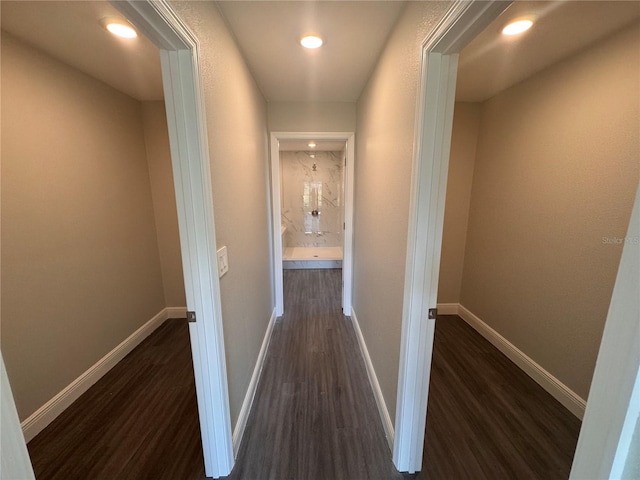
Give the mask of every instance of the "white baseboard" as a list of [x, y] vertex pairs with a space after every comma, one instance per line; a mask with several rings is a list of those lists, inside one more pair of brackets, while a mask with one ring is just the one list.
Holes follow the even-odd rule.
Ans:
[[387, 440], [390, 450], [393, 451], [394, 437], [395, 436], [393, 424], [390, 417], [371, 359], [353, 307], [351, 313], [351, 318], [358, 341], [365, 363], [368, 376], [374, 395]]
[[276, 318], [276, 310], [274, 309], [271, 315], [256, 362], [250, 382], [244, 399], [232, 437], [234, 457], [237, 456], [242, 439], [246, 426], [251, 408], [255, 395], [259, 379], [263, 368], [266, 355], [271, 338]]
[[81, 375], [21, 423], [26, 443], [32, 439], [45, 428], [67, 408], [92, 386], [165, 321], [169, 318], [175, 318], [168, 313], [178, 310], [184, 307], [168, 307], [161, 311], [148, 321]]
[[441, 303], [437, 304], [437, 313], [440, 315], [458, 315], [458, 310], [459, 304], [457, 303]]
[[587, 402], [574, 392], [514, 345], [502, 336], [469, 310], [460, 304], [458, 307], [458, 315], [473, 328], [497, 348], [543, 388], [577, 417], [581, 419], [583, 418]]

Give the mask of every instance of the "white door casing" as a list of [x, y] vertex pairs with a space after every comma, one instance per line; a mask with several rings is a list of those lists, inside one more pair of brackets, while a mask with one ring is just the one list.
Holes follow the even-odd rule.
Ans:
[[28, 480], [35, 480], [35, 477], [21, 426], [4, 362], [0, 351], [0, 467], [0, 478]]
[[272, 132], [270, 136], [271, 150], [271, 175], [272, 235], [275, 295], [276, 315], [281, 316], [284, 312], [283, 285], [283, 249], [281, 231], [281, 188], [279, 146], [280, 140], [333, 140], [346, 142], [346, 164], [344, 180], [344, 214], [343, 259], [343, 282], [342, 299], [343, 315], [351, 316], [352, 298], [353, 258], [353, 220], [355, 141], [354, 132]]
[[[417, 117], [407, 256], [400, 365], [393, 459], [398, 470], [413, 472], [421, 468], [422, 460], [430, 367], [435, 322], [428, 319], [428, 309], [436, 307], [444, 206], [455, 91], [457, 54], [512, 2], [473, 2], [455, 3], [436, 29], [423, 43], [419, 100]], [[640, 356], [639, 255], [640, 191], [639, 187], [621, 260], [574, 460], [570, 478], [619, 478], [629, 459], [629, 448], [639, 408], [634, 402], [640, 402]]]
[[198, 41], [165, 0], [153, 1], [124, 0], [110, 2], [119, 10], [143, 33], [160, 48], [163, 82], [175, 189], [186, 296], [188, 310], [195, 312], [196, 322], [189, 325], [206, 476], [213, 477], [227, 476], [231, 471], [234, 463], [219, 283], [217, 271], [216, 243], [204, 98], [201, 82]]
[[508, 6], [510, 2], [480, 1], [460, 1], [453, 4], [436, 28], [423, 42], [415, 130], [404, 296], [393, 455], [394, 464], [399, 471], [415, 472], [421, 469], [423, 452], [432, 351], [436, 319], [429, 319], [429, 309], [436, 309], [445, 200], [454, 106], [458, 53]]

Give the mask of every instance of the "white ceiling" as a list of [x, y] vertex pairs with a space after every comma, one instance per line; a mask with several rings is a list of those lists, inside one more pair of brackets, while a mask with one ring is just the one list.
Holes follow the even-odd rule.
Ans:
[[[356, 102], [392, 29], [403, 9], [405, 1], [356, 1], [222, 1], [218, 3], [265, 97], [270, 101], [339, 101]], [[640, 1], [575, 1], [563, 2], [517, 1], [460, 53], [457, 100], [481, 101], [639, 19]], [[41, 50], [139, 100], [155, 100], [163, 97], [158, 49], [146, 39], [140, 37], [132, 41], [118, 39], [107, 33], [100, 23], [102, 18], [122, 16], [106, 1], [4, 1], [0, 1], [2, 29]], [[507, 41], [498, 33], [509, 18], [532, 14], [539, 19], [532, 29], [521, 37]], [[326, 38], [326, 45], [316, 51], [303, 50], [297, 43], [299, 35], [310, 31], [318, 32]]]
[[98, 79], [138, 100], [158, 100], [163, 98], [159, 50], [145, 36], [132, 39], [120, 39], [107, 32], [100, 23], [103, 18], [124, 18], [117, 10], [105, 1], [10, 1], [2, 0], [0, 4], [2, 29], [34, 47]]
[[[575, 1], [559, 2], [537, 1], [516, 1], [462, 51], [460, 55], [456, 96], [458, 101], [483, 101], [555, 63], [583, 49], [587, 46], [637, 21], [640, 17], [640, 1]], [[501, 30], [509, 21], [526, 15], [536, 19], [533, 27], [522, 35], [508, 38], [500, 34]]]
[[[267, 101], [301, 101], [356, 102], [363, 89], [384, 45], [404, 6], [404, 2], [388, 1], [327, 1], [321, 2], [299, 1], [218, 1], [219, 8], [226, 19]], [[299, 38], [305, 33], [318, 33], [325, 39], [325, 44], [318, 50], [306, 50], [298, 44]]]

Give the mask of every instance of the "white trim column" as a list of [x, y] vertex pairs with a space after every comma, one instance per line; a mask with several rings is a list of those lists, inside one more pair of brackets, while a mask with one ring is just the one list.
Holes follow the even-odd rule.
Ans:
[[504, 2], [463, 2], [455, 2], [432, 34], [423, 42], [414, 143], [414, 153], [405, 279], [399, 374], [398, 380], [393, 461], [399, 471], [415, 472], [421, 469], [423, 452], [432, 351], [436, 319], [429, 319], [429, 309], [436, 309], [445, 199], [454, 107], [458, 52], [504, 10], [508, 4]]
[[4, 362], [0, 351], [0, 470], [0, 478], [30, 480], [35, 479], [34, 473], [19, 420], [16, 408]]
[[219, 280], [217, 272], [216, 242], [204, 96], [201, 84], [197, 39], [165, 0], [147, 1], [124, 0], [112, 2], [133, 24], [161, 49], [162, 70], [175, 189], [187, 305], [188, 310], [196, 313], [196, 322], [189, 325], [206, 475], [210, 477], [226, 476], [231, 472], [234, 463]]

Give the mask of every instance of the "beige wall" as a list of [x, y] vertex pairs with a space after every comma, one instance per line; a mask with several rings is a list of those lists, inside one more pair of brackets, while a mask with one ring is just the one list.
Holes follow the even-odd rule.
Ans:
[[269, 131], [278, 132], [353, 132], [356, 128], [356, 104], [344, 102], [328, 102], [324, 103], [314, 102], [269, 102], [267, 107]]
[[459, 303], [466, 243], [467, 229], [474, 167], [480, 115], [480, 103], [456, 102], [455, 106], [445, 208], [440, 272], [438, 290], [438, 303]]
[[2, 273], [2, 349], [20, 417], [23, 420], [165, 307], [142, 123], [140, 103], [2, 33]]
[[186, 305], [177, 215], [175, 194], [165, 107], [163, 101], [142, 102], [142, 114], [144, 133], [156, 226], [165, 301], [166, 306], [173, 307], [185, 307]]
[[357, 119], [355, 181], [354, 280], [353, 307], [363, 333], [391, 418], [395, 418], [406, 252], [416, 100], [422, 41], [437, 23], [450, 5], [445, 2], [408, 2], [358, 102]]
[[625, 235], [639, 177], [640, 133], [640, 33], [637, 25], [501, 93], [483, 104], [473, 183], [461, 297], [462, 304], [583, 398], [587, 396], [622, 248], [622, 243], [607, 244], [606, 239], [622, 239]]
[[270, 269], [267, 135], [266, 116], [266, 104], [216, 6], [210, 2], [173, 2], [172, 6], [191, 28], [199, 40], [211, 163], [215, 222], [218, 248], [227, 245], [229, 260], [229, 271], [220, 281], [232, 424], [236, 423], [273, 307], [271, 292], [272, 275]]

